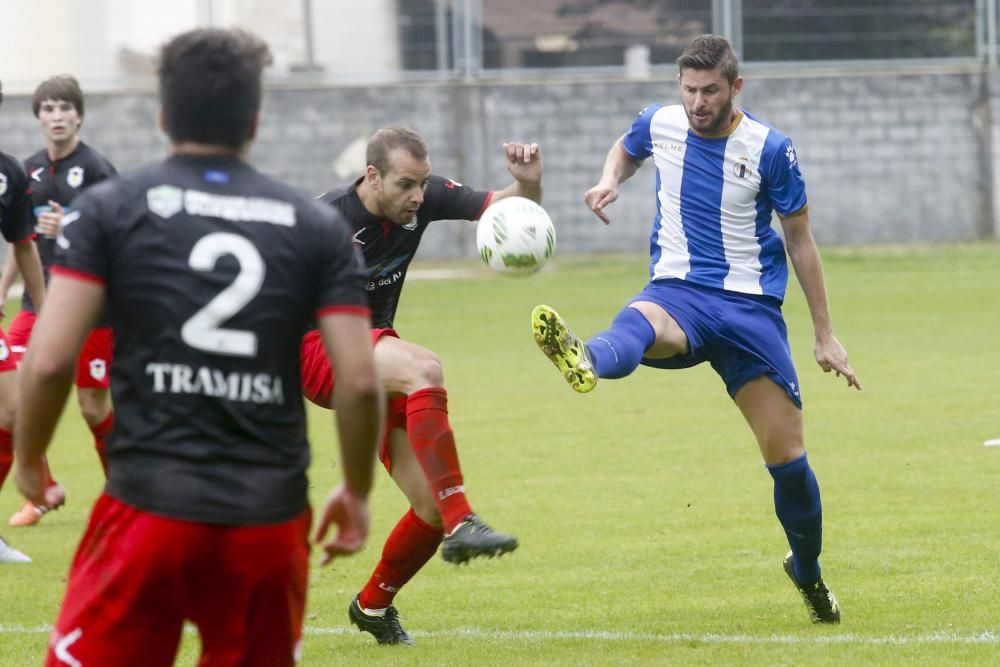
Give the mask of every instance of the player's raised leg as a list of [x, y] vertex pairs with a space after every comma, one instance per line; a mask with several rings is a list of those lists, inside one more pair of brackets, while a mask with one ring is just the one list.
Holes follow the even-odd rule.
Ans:
[[736, 392], [734, 399], [757, 438], [767, 468], [774, 480], [774, 502], [776, 514], [785, 531], [791, 551], [783, 562], [784, 570], [799, 591], [814, 623], [840, 623], [840, 608], [838, 602], [823, 580], [818, 559], [822, 548], [822, 507], [818, 483], [809, 463], [803, 444], [801, 409], [790, 400], [785, 390], [767, 377], [759, 377], [748, 382]]
[[637, 301], [622, 309], [614, 318], [609, 328], [593, 336], [584, 344], [552, 307], [543, 305], [537, 306], [532, 313], [532, 328], [535, 339], [541, 350], [556, 366], [573, 389], [581, 393], [587, 392], [594, 388], [598, 378], [617, 379], [630, 375], [640, 364], [644, 357], [662, 359], [686, 352], [688, 343], [685, 333], [674, 319], [660, 306], [651, 302]]
[[406, 394], [406, 431], [415, 456], [429, 484], [433, 499], [440, 515], [445, 535], [441, 556], [448, 562], [461, 563], [480, 556], [494, 556], [513, 551], [519, 545], [516, 537], [493, 530], [474, 513], [468, 501], [453, 432], [448, 415], [447, 398], [440, 360], [434, 353], [418, 345], [393, 337], [386, 336], [379, 339], [375, 347], [375, 356], [384, 388], [391, 394]]

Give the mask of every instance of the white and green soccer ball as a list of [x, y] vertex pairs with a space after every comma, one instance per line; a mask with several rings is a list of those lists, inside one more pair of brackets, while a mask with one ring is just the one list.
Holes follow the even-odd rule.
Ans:
[[556, 237], [554, 226], [548, 214], [540, 205], [529, 199], [521, 197], [508, 197], [488, 207], [479, 220], [476, 238], [477, 247], [484, 262], [496, 272], [510, 276], [526, 276], [534, 273], [544, 266], [555, 251]]

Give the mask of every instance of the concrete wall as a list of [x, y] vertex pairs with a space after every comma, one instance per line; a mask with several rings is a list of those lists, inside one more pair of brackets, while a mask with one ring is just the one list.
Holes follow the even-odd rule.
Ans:
[[[250, 158], [261, 169], [317, 194], [345, 180], [336, 174], [361, 173], [357, 147], [378, 126], [403, 123], [423, 133], [429, 142], [435, 172], [481, 188], [499, 188], [509, 183], [500, 146], [506, 140], [536, 140], [542, 145], [545, 162], [545, 204], [557, 225], [560, 252], [645, 251], [653, 210], [653, 169], [649, 164], [623, 186], [621, 199], [609, 209], [614, 225], [605, 228], [583, 205], [582, 194], [597, 180], [608, 146], [628, 127], [635, 113], [650, 101], [678, 102], [676, 83], [666, 78], [641, 81], [605, 80], [551, 80], [511, 83], [429, 83], [313, 89], [269, 89], [260, 136]], [[1000, 235], [993, 214], [1000, 202], [1000, 77], [971, 66], [919, 71], [785, 72], [747, 71], [741, 104], [794, 139], [807, 183], [814, 233], [821, 244], [893, 243], [967, 240]], [[156, 99], [151, 92], [88, 96], [83, 138], [123, 169], [162, 157], [167, 145], [155, 127]], [[28, 98], [9, 96], [0, 111], [0, 149], [23, 158], [42, 145]], [[442, 231], [427, 234], [424, 256], [472, 256], [473, 226], [441, 222]]]

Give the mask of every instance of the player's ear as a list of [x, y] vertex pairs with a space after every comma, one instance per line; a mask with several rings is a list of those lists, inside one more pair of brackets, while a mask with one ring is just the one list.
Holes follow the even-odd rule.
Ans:
[[159, 128], [162, 133], [167, 134], [165, 118], [164, 112], [162, 108], [161, 108], [158, 113], [157, 119]]
[[379, 180], [379, 173], [377, 168], [373, 165], [367, 165], [366, 169], [366, 173], [365, 177], [368, 184], [373, 187], [377, 185]]

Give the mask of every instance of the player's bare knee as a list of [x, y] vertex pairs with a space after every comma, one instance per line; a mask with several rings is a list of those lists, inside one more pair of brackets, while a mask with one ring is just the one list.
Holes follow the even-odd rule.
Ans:
[[661, 359], [688, 353], [689, 348], [687, 335], [674, 318], [659, 305], [648, 302], [637, 302], [630, 305], [631, 307], [641, 312], [655, 332], [655, 340], [646, 353], [647, 358]]
[[79, 407], [84, 420], [91, 425], [100, 423], [107, 415], [111, 408], [110, 401], [106, 391], [102, 390], [94, 390], [80, 389], [77, 393]]
[[805, 452], [804, 445], [800, 439], [778, 438], [773, 438], [760, 442], [761, 451], [766, 465], [780, 465], [792, 462], [802, 457]]
[[430, 387], [442, 387], [444, 383], [443, 367], [441, 362], [437, 355], [428, 350], [422, 350], [423, 353], [414, 357], [411, 367], [412, 374], [412, 378], [414, 385], [413, 389], [417, 390]]

